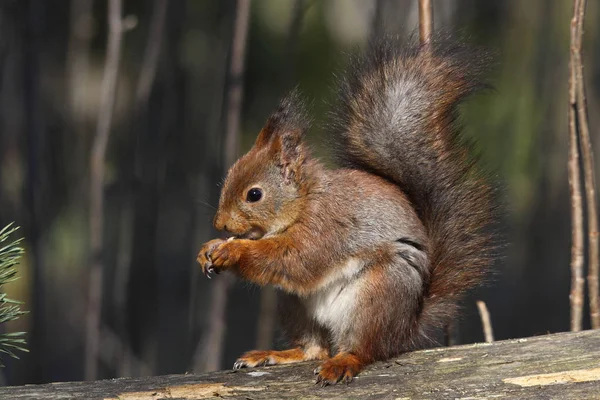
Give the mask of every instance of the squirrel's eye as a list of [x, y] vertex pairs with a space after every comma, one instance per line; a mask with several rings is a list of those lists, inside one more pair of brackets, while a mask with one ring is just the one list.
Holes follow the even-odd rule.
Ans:
[[246, 201], [249, 202], [255, 202], [259, 201], [262, 197], [262, 190], [258, 188], [252, 188], [247, 192]]

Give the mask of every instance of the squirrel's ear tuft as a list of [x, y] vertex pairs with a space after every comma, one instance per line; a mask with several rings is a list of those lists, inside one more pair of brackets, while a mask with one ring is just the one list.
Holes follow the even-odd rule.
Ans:
[[273, 140], [276, 136], [287, 134], [291, 132], [297, 132], [300, 136], [299, 140], [309, 128], [312, 121], [307, 117], [306, 106], [302, 98], [298, 89], [296, 88], [289, 93], [286, 97], [282, 99], [277, 109], [268, 119], [264, 127], [260, 132], [255, 143], [256, 148], [270, 145]]
[[295, 89], [281, 101], [278, 108], [275, 113], [270, 116], [257, 138], [255, 145], [257, 147], [269, 147], [270, 152], [282, 169], [282, 173], [286, 182], [289, 183], [299, 176], [299, 169], [304, 162], [306, 157], [306, 151], [303, 145], [303, 138], [310, 125], [310, 121], [305, 110], [305, 105], [297, 89]]

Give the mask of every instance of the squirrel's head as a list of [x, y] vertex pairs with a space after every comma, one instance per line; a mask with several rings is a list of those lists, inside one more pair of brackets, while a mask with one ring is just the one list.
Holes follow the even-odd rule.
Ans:
[[224, 230], [240, 238], [256, 239], [281, 232], [294, 223], [301, 213], [311, 178], [306, 170], [310, 166], [308, 151], [302, 139], [309, 126], [299, 95], [294, 91], [281, 102], [277, 110], [267, 121], [264, 127], [260, 132], [252, 149], [238, 160], [230, 169], [222, 189], [218, 208], [214, 221], [215, 229]]

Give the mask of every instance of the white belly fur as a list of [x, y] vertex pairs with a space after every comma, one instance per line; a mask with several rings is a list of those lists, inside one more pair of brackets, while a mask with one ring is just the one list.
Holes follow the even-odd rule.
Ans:
[[326, 278], [319, 289], [304, 299], [307, 310], [310, 316], [317, 322], [324, 327], [329, 329], [335, 338], [338, 338], [346, 333], [350, 327], [352, 320], [353, 311], [359, 292], [361, 281], [356, 276], [363, 266], [357, 259], [350, 258], [342, 268], [336, 268], [336, 271]]

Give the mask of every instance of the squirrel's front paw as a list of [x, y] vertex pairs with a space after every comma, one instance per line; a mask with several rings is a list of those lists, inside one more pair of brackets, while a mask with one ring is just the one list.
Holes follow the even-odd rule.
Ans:
[[221, 270], [238, 264], [242, 254], [245, 240], [241, 239], [230, 239], [217, 245], [210, 255], [212, 262], [212, 266], [215, 271]]
[[212, 254], [215, 249], [221, 244], [225, 242], [224, 240], [220, 239], [214, 239], [204, 244], [197, 257], [197, 261], [200, 265], [205, 276], [210, 279], [213, 272], [218, 274], [219, 273], [218, 269], [215, 269], [213, 263], [212, 258]]

